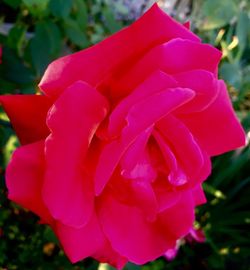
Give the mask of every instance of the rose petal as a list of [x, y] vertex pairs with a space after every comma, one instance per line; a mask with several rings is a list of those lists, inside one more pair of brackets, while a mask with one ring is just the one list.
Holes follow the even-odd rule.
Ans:
[[[154, 127], [149, 127], [136, 138], [135, 142], [131, 145], [123, 156], [121, 160], [121, 174], [126, 178], [134, 179], [143, 177], [145, 180], [145, 177], [151, 176], [150, 178], [155, 175], [156, 174], [151, 171], [153, 170], [149, 163], [149, 162], [146, 151], [146, 147], [148, 140], [151, 135], [153, 128]], [[140, 171], [140, 165], [138, 168], [138, 162], [141, 161], [141, 163], [140, 163], [144, 168]], [[149, 167], [145, 167], [148, 164]], [[140, 174], [143, 173], [143, 176]]]
[[157, 179], [158, 180], [154, 181], [152, 185], [154, 192], [156, 195], [158, 207], [158, 212], [161, 212], [173, 206], [177, 203], [181, 196], [181, 192], [173, 188], [167, 181], [165, 176], [160, 175]]
[[216, 98], [219, 92], [218, 90], [217, 81], [212, 73], [204, 70], [192, 70], [181, 73], [173, 75], [173, 76], [178, 83], [179, 87], [187, 87], [195, 91], [196, 95], [194, 99], [187, 104], [178, 109], [177, 113], [185, 113], [198, 112], [206, 109]]
[[196, 206], [206, 203], [206, 197], [201, 185], [202, 184], [199, 184], [197, 185], [192, 189], [194, 201], [195, 202], [195, 206]]
[[51, 131], [51, 135], [46, 140], [45, 156], [46, 158], [46, 172], [43, 190], [43, 198], [53, 217], [70, 226], [79, 227], [87, 223], [93, 210], [93, 202], [94, 198], [93, 187], [93, 182], [86, 172], [84, 160], [90, 143], [95, 132], [99, 124], [103, 119], [107, 113], [108, 107], [106, 99], [98, 92], [85, 83], [79, 81], [67, 89], [55, 103], [48, 116], [47, 123]]
[[173, 116], [169, 115], [157, 123], [157, 128], [164, 137], [166, 141], [170, 143], [171, 149], [175, 155], [176, 159], [185, 173], [189, 177], [188, 184], [191, 185], [204, 180], [211, 172], [211, 166], [210, 161], [207, 156], [200, 148], [197, 142], [191, 133], [185, 125], [179, 120]]
[[201, 112], [185, 115], [180, 116], [185, 124], [198, 142], [201, 146], [209, 155], [213, 156], [218, 155], [244, 145], [245, 145], [245, 135], [244, 131], [239, 122], [235, 114], [229, 97], [227, 91], [225, 83], [223, 81], [219, 81], [218, 84], [219, 94], [214, 102], [205, 110]]
[[162, 91], [166, 89], [166, 88], [170, 88], [177, 87], [177, 82], [170, 76], [163, 72], [158, 70], [154, 72], [128, 96], [123, 99], [114, 109], [110, 115], [109, 120], [109, 124], [108, 128], [110, 136], [117, 136], [120, 132], [122, 128], [126, 125], [125, 118], [128, 112], [133, 105], [152, 95]]
[[92, 257], [100, 262], [109, 264], [115, 268], [119, 270], [122, 270], [128, 260], [124, 257], [119, 254], [113, 249], [108, 241], [105, 241], [105, 243]]
[[187, 183], [188, 180], [186, 175], [183, 171], [181, 167], [179, 165], [174, 154], [170, 148], [166, 143], [160, 133], [155, 130], [153, 136], [154, 134], [154, 137], [158, 143], [161, 150], [163, 156], [165, 160], [170, 172], [168, 176], [169, 183], [175, 186], [179, 186], [184, 184]]
[[54, 230], [66, 254], [69, 258], [72, 263], [74, 263], [84, 259], [85, 258], [93, 255], [97, 252], [104, 246], [107, 241], [102, 231], [97, 218], [94, 212], [92, 216], [86, 225], [80, 228], [75, 228], [64, 224], [58, 221], [54, 227]]
[[153, 5], [140, 19], [130, 26], [122, 30], [94, 46], [90, 48], [74, 54], [59, 59], [50, 64], [43, 77], [40, 83], [40, 88], [49, 96], [57, 97], [69, 86], [74, 82], [80, 80], [85, 81], [94, 87], [106, 77], [114, 78], [125, 72], [132, 67], [144, 53], [151, 48], [157, 45], [177, 37], [194, 41], [199, 43], [199, 38], [159, 9], [157, 5]]
[[161, 70], [166, 73], [172, 75], [178, 73], [200, 69], [210, 72], [217, 76], [218, 64], [222, 55], [220, 51], [208, 44], [203, 44], [183, 39], [177, 38], [155, 47], [150, 50], [133, 65], [127, 72], [123, 72], [119, 79], [117, 79], [109, 83], [109, 90], [112, 94], [112, 97], [116, 92], [123, 93], [129, 93], [140, 84], [156, 70]]
[[14, 153], [8, 166], [6, 170], [6, 183], [8, 190], [8, 198], [13, 201], [30, 210], [37, 214], [41, 218], [43, 222], [50, 223], [52, 219], [42, 199], [41, 192], [42, 187], [44, 178], [44, 141], [40, 141], [35, 143], [29, 144], [18, 148]]
[[48, 97], [41, 95], [5, 95], [0, 97], [0, 103], [3, 107], [9, 118], [22, 145], [23, 144], [28, 144], [45, 138], [49, 133], [48, 129], [45, 122], [47, 113], [52, 104]]
[[137, 264], [142, 264], [155, 259], [164, 254], [167, 249], [174, 247], [177, 239], [188, 233], [192, 225], [194, 218], [194, 214], [192, 198], [189, 193], [184, 193], [179, 201], [172, 207], [159, 214], [157, 222], [149, 222], [145, 220], [141, 212], [135, 207], [126, 205], [121, 203], [113, 197], [111, 193], [101, 196], [101, 200], [99, 206], [99, 217], [103, 227], [104, 232], [107, 236], [115, 250], [119, 253], [124, 255], [128, 260]]
[[188, 21], [184, 23], [183, 26], [187, 28], [189, 31], [191, 27], [191, 25], [190, 21]]
[[138, 136], [153, 124], [172, 111], [189, 101], [195, 96], [191, 89], [176, 88], [174, 89], [169, 89], [160, 92], [134, 105], [130, 110], [127, 117], [128, 125], [123, 129], [121, 139], [110, 143], [105, 146], [100, 156], [98, 166], [97, 164], [95, 179], [95, 189], [96, 195], [100, 194], [114, 171], [122, 156], [128, 148], [135, 140]]

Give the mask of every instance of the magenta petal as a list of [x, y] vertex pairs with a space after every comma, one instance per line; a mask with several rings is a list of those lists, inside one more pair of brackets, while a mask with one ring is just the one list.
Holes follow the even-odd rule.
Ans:
[[46, 140], [45, 148], [46, 168], [46, 173], [43, 188], [43, 198], [53, 217], [65, 224], [76, 227], [80, 227], [87, 223], [92, 213], [93, 209], [94, 194], [93, 189], [93, 182], [86, 172], [85, 163], [85, 159], [88, 148], [94, 134], [100, 123], [104, 118], [108, 109], [107, 101], [100, 93], [83, 82], [79, 81], [67, 89], [55, 103], [48, 115], [47, 122], [52, 134]]
[[119, 270], [122, 270], [128, 260], [123, 256], [116, 252], [112, 247], [108, 241], [105, 241], [105, 243], [92, 257], [100, 262], [105, 263], [107, 263]]
[[141, 133], [172, 111], [191, 100], [195, 96], [192, 90], [184, 88], [176, 88], [174, 89], [167, 89], [149, 97], [133, 106], [130, 110], [126, 118], [128, 125], [123, 129], [121, 139], [115, 141], [105, 146], [100, 156], [96, 170], [95, 181], [95, 191], [98, 196], [100, 194], [113, 173], [122, 156], [128, 148]]
[[46, 137], [49, 133], [48, 127], [46, 125], [46, 116], [49, 109], [52, 105], [52, 102], [46, 96], [38, 95], [6, 95], [0, 97], [0, 103], [3, 107], [10, 120], [21, 143], [22, 144], [27, 144], [47, 138]]
[[176, 158], [178, 161], [180, 166], [189, 178], [189, 183], [192, 185], [203, 180], [210, 174], [211, 170], [211, 166], [210, 161], [205, 153], [203, 152], [195, 139], [192, 134], [184, 124], [179, 120], [173, 116], [167, 116], [157, 123], [157, 127], [162, 135], [163, 135], [166, 141], [170, 143], [171, 149], [174, 153]]
[[102, 231], [97, 218], [94, 212], [92, 216], [86, 225], [80, 228], [75, 228], [64, 224], [60, 222], [57, 222], [54, 229], [66, 254], [69, 258], [72, 263], [77, 262], [85, 258], [93, 255], [103, 247], [107, 241]]
[[[148, 156], [146, 152], [146, 148], [148, 141], [153, 129], [153, 127], [150, 127], [143, 132], [136, 138], [135, 142], [131, 145], [123, 156], [121, 160], [121, 174], [126, 178], [134, 179], [138, 178], [142, 178], [147, 179], [148, 177], [151, 179], [152, 174], [155, 175], [155, 173], [153, 173], [153, 169], [149, 162]], [[140, 171], [140, 166], [141, 164], [144, 168]]]
[[162, 212], [168, 208], [172, 207], [173, 206], [178, 202], [181, 197], [181, 192], [171, 187], [169, 187], [169, 183], [167, 181], [166, 177], [159, 177], [153, 184], [153, 188], [154, 192], [156, 195], [158, 207], [158, 212]]
[[177, 86], [177, 82], [170, 76], [163, 72], [158, 70], [159, 71], [154, 72], [141, 84], [129, 95], [122, 100], [115, 108], [112, 112], [109, 118], [109, 125], [108, 129], [111, 136], [117, 136], [126, 123], [124, 120], [130, 109], [133, 105], [152, 95], [162, 91], [168, 88], [172, 88]]
[[166, 167], [167, 165], [170, 172], [168, 176], [168, 181], [174, 186], [179, 186], [184, 184], [188, 181], [187, 177], [183, 171], [178, 163], [176, 158], [174, 154], [170, 148], [164, 140], [160, 133], [158, 133], [155, 129], [154, 133], [154, 137], [159, 145], [161, 152], [166, 162]]
[[115, 250], [129, 259], [130, 261], [140, 265], [153, 260], [164, 254], [167, 249], [175, 247], [176, 240], [188, 233], [194, 220], [194, 214], [192, 198], [188, 193], [183, 193], [181, 199], [172, 207], [159, 214], [158, 219], [154, 222], [149, 222], [145, 220], [140, 210], [135, 207], [126, 205], [121, 203], [112, 196], [112, 194], [102, 197], [102, 200], [99, 206], [99, 217], [103, 227], [104, 232]]
[[69, 86], [76, 81], [81, 80], [85, 81], [93, 86], [99, 84], [105, 77], [109, 76], [113, 77], [116, 70], [122, 73], [133, 66], [144, 53], [151, 48], [157, 45], [177, 37], [194, 41], [199, 43], [199, 38], [159, 9], [157, 5], [153, 5], [151, 9], [143, 15], [140, 19], [130, 26], [122, 30], [94, 46], [80, 52], [59, 59], [50, 64], [43, 77], [40, 84], [40, 88], [49, 96], [57, 97]]
[[224, 81], [218, 81], [218, 85], [219, 93], [215, 101], [205, 110], [201, 112], [181, 116], [182, 120], [186, 125], [195, 138], [201, 146], [208, 154], [213, 156], [218, 155], [244, 145], [245, 145], [245, 135], [244, 131], [239, 122], [233, 110], [231, 102], [229, 97], [227, 91]]
[[192, 70], [181, 73], [175, 74], [173, 77], [177, 80], [179, 87], [187, 87], [191, 89], [195, 92], [196, 96], [192, 101], [178, 109], [178, 113], [184, 113], [197, 112], [201, 111], [205, 109], [216, 99], [219, 92], [218, 90], [217, 81], [212, 73], [204, 70]]
[[40, 141], [35, 143], [26, 145], [18, 148], [14, 153], [8, 166], [6, 172], [6, 183], [8, 190], [8, 196], [11, 200], [32, 211], [37, 214], [41, 218], [43, 222], [50, 223], [51, 217], [42, 199], [41, 192], [42, 187], [44, 178], [44, 142]]
[[142, 178], [138, 178], [140, 179], [136, 179], [132, 180], [131, 184], [134, 197], [134, 202], [137, 207], [142, 211], [144, 216], [146, 220], [151, 222], [155, 221], [157, 215], [158, 209], [158, 204], [156, 196], [150, 182], [149, 182]]
[[193, 196], [195, 204], [195, 206], [200, 205], [206, 203], [207, 200], [206, 199], [205, 194], [202, 188], [201, 184], [199, 184], [195, 186], [192, 191], [193, 192]]
[[125, 73], [124, 72], [119, 80], [114, 81], [110, 84], [114, 93], [118, 91], [122, 93], [129, 93], [140, 84], [156, 70], [160, 70], [171, 75], [198, 69], [210, 72], [217, 76], [218, 65], [221, 57], [221, 52], [208, 44], [203, 44], [187, 40], [177, 38], [155, 47], [150, 50], [141, 58]]

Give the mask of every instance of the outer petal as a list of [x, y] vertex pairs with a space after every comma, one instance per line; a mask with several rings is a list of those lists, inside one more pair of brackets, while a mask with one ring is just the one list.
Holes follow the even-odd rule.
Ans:
[[43, 222], [50, 223], [52, 219], [42, 199], [41, 192], [42, 187], [43, 183], [44, 173], [44, 141], [40, 141], [35, 143], [20, 147], [15, 151], [9, 164], [6, 171], [6, 184], [9, 192], [8, 197], [13, 201], [30, 210], [39, 215]]
[[[128, 125], [123, 129], [121, 139], [110, 143], [103, 150], [100, 156], [99, 162], [97, 166], [95, 178], [95, 191], [98, 196], [102, 191], [115, 169], [121, 158], [130, 145], [134, 142], [137, 137], [148, 128], [172, 111], [189, 101], [194, 97], [194, 93], [189, 89], [176, 88], [174, 89], [169, 89], [160, 92], [134, 105], [129, 112], [127, 118]], [[147, 116], [145, 119], [145, 114]]]
[[0, 103], [3, 107], [9, 118], [16, 132], [21, 144], [26, 144], [34, 142], [45, 138], [49, 133], [49, 131], [46, 125], [46, 116], [49, 109], [52, 105], [52, 102], [46, 96], [40, 95], [6, 95], [0, 97]]
[[55, 226], [54, 225], [54, 230], [65, 252], [71, 261], [73, 263], [77, 262], [85, 258], [93, 255], [101, 249], [106, 243], [106, 239], [102, 231], [95, 213], [94, 212], [88, 223], [84, 226], [80, 228], [76, 228], [60, 223], [62, 222], [57, 222]]
[[117, 79], [109, 83], [109, 89], [114, 97], [117, 92], [122, 93], [129, 93], [136, 87], [152, 74], [153, 71], [157, 70], [161, 70], [166, 73], [171, 75], [192, 70], [201, 69], [213, 73], [216, 77], [218, 65], [221, 57], [221, 52], [210, 45], [198, 43], [193, 41], [177, 38], [155, 47], [150, 50], [142, 57], [126, 72], [122, 73], [119, 79]]
[[195, 206], [200, 205], [206, 203], [206, 201], [207, 201], [203, 190], [201, 185], [199, 183], [198, 185], [194, 187], [192, 191], [195, 204]]
[[90, 48], [66, 57], [61, 58], [50, 64], [40, 84], [41, 89], [50, 96], [56, 97], [65, 89], [74, 82], [78, 80], [83, 80], [94, 86], [100, 83], [105, 77], [109, 77], [108, 82], [111, 78], [115, 78], [133, 66], [143, 54], [151, 48], [157, 45], [177, 37], [199, 42], [199, 38], [180, 24], [175, 21], [159, 9], [157, 5], [153, 5], [153, 7], [147, 12], [140, 19], [130, 26], [113, 35], [100, 43]]
[[88, 221], [93, 210], [93, 202], [94, 198], [93, 187], [93, 183], [86, 170], [85, 165], [85, 158], [89, 145], [98, 126], [105, 116], [108, 109], [108, 105], [105, 98], [99, 92], [82, 82], [77, 82], [67, 89], [56, 102], [49, 113], [47, 123], [52, 133], [46, 140], [45, 156], [46, 158], [46, 172], [43, 190], [43, 197], [46, 204], [54, 218], [59, 220], [63, 223], [76, 227], [83, 226]]
[[123, 269], [128, 260], [123, 256], [116, 252], [112, 247], [108, 241], [105, 241], [105, 243], [92, 257], [100, 262], [105, 263], [107, 263], [119, 270]]
[[215, 101], [205, 110], [201, 112], [185, 115], [181, 115], [182, 121], [183, 121], [199, 143], [207, 152], [211, 156], [218, 155], [244, 145], [245, 143], [245, 136], [244, 131], [239, 122], [233, 110], [227, 91], [226, 87], [223, 81], [218, 81], [219, 94]]
[[121, 203], [113, 197], [111, 193], [102, 196], [99, 206], [99, 217], [102, 224], [104, 232], [107, 236], [115, 250], [129, 259], [129, 261], [139, 264], [143, 264], [147, 262], [155, 259], [164, 254], [167, 249], [174, 247], [177, 239], [187, 234], [191, 227], [194, 219], [193, 201], [189, 193], [184, 193], [178, 202], [172, 207], [159, 214], [156, 222], [150, 222], [146, 221], [139, 210], [135, 207], [126, 205]]

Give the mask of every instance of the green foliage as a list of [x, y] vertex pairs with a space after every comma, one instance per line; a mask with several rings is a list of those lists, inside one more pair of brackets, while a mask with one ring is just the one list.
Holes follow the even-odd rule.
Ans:
[[[6, 26], [6, 22], [12, 24], [8, 33], [0, 32], [0, 43], [3, 48], [3, 58], [0, 67], [0, 94], [9, 93], [37, 93], [37, 85], [47, 65], [58, 57], [88, 47], [130, 23], [128, 20], [117, 20], [109, 1], [104, 0], [2, 0], [0, 6], [1, 29]], [[126, 270], [174, 270], [197, 269], [201, 270], [218, 269], [235, 269], [244, 270], [249, 269], [249, 228], [250, 218], [249, 213], [250, 171], [250, 150], [249, 145], [244, 148], [213, 159], [213, 172], [204, 185], [208, 200], [207, 204], [197, 208], [197, 221], [195, 226], [203, 228], [207, 239], [205, 244], [183, 241], [176, 259], [170, 262], [165, 259], [161, 259], [141, 267], [131, 264], [126, 265]], [[52, 232], [48, 227], [37, 224], [37, 218], [31, 213], [24, 210], [7, 200], [6, 186], [4, 180], [4, 170], [12, 152], [18, 144], [7, 117], [0, 108], [0, 269], [33, 269], [37, 270], [50, 269], [91, 269], [107, 270], [112, 268], [89, 259], [75, 265], [71, 265], [58, 246], [57, 240]], [[223, 1], [213, 0], [197, 0], [192, 2], [192, 7], [189, 19], [195, 32], [201, 36], [205, 42], [212, 44], [223, 51], [223, 59], [219, 74], [228, 84], [233, 104], [249, 136], [250, 128], [250, 2], [242, 0], [227, 0]], [[119, 1], [115, 4], [118, 11], [123, 14], [128, 14], [128, 8]]]

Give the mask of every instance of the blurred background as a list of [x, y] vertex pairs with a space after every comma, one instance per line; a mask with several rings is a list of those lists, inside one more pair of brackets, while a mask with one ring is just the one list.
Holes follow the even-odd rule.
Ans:
[[[248, 143], [246, 147], [213, 159], [213, 173], [203, 185], [209, 202], [198, 208], [195, 228], [204, 230], [206, 240], [203, 244], [190, 236], [180, 241], [178, 254], [174, 260], [165, 257], [144, 266], [127, 265], [126, 270], [149, 270], [228, 269], [245, 270], [250, 269], [250, 152], [249, 144], [250, 136], [250, 1], [244, 0], [159, 0], [159, 5], [169, 14], [181, 22], [191, 21], [191, 29], [201, 37], [204, 42], [212, 44], [224, 52], [220, 68], [219, 76], [226, 81], [234, 107], [246, 131]], [[15, 94], [28, 94], [37, 92], [37, 85], [47, 65], [53, 60], [59, 57], [87, 47], [98, 42], [132, 22], [147, 10], [155, 1], [145, 0], [0, 0], [0, 42], [2, 49], [2, 61], [0, 65], [0, 94], [10, 93]], [[11, 154], [18, 145], [17, 139], [5, 114], [0, 108], [0, 270], [28, 269], [41, 270], [72, 270], [77, 269], [96, 270], [105, 270], [113, 268], [89, 259], [72, 266], [60, 249], [52, 232], [48, 227], [39, 225], [37, 217], [7, 200], [4, 178], [4, 172]]]

